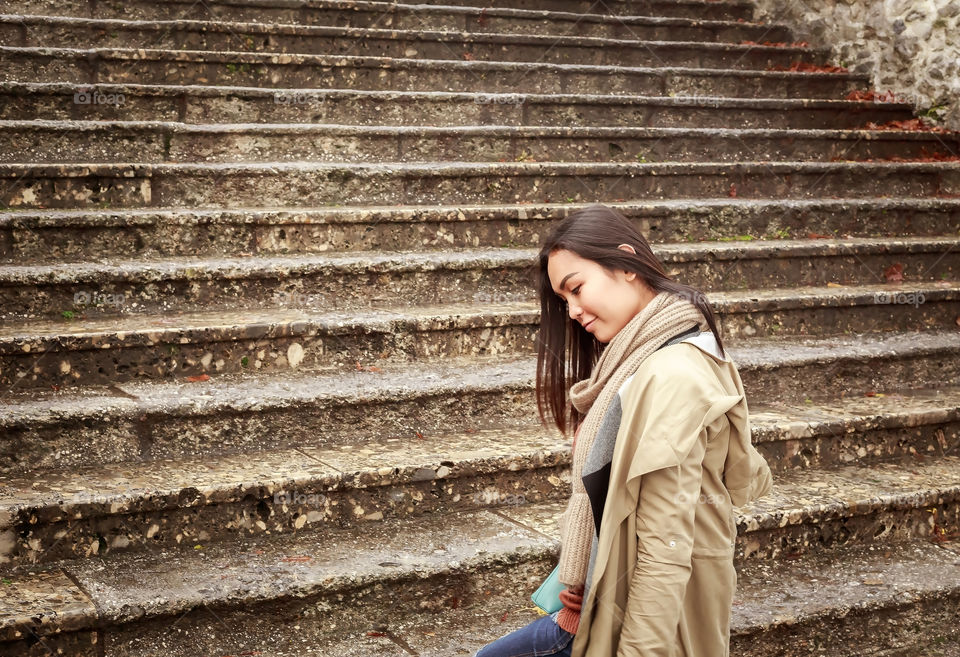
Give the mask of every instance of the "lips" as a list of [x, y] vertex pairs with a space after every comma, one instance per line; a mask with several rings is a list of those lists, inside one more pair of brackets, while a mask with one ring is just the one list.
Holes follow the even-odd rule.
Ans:
[[596, 319], [595, 317], [594, 320], [592, 320], [586, 324], [582, 325], [585, 330], [589, 328], [594, 322]]

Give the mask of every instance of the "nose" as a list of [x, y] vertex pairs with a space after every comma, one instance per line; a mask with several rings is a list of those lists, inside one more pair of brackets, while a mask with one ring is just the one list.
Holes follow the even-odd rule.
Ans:
[[568, 302], [568, 313], [571, 319], [576, 320], [582, 313], [582, 308], [578, 305], [572, 302]]

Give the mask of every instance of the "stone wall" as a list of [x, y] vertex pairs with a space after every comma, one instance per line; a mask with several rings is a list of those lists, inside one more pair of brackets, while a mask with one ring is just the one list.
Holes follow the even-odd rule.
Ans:
[[912, 103], [919, 113], [929, 112], [928, 116], [954, 129], [960, 129], [960, 0], [754, 0], [759, 9], [757, 18], [764, 21], [785, 23], [795, 29], [797, 38], [833, 49], [833, 64], [845, 65], [853, 71], [870, 73], [877, 92], [893, 92], [897, 99]]

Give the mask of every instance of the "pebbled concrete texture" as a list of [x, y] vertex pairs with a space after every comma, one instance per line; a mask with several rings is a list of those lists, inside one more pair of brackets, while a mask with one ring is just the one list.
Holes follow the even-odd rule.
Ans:
[[288, 24], [318, 24], [357, 27], [382, 26], [403, 29], [432, 27], [475, 31], [528, 32], [541, 33], [547, 27], [559, 28], [562, 33], [587, 33], [594, 23], [605, 25], [613, 35], [625, 35], [631, 24], [676, 18], [717, 21], [751, 21], [754, 7], [746, 2], [722, 2], [713, 0], [644, 2], [612, 0], [605, 2], [601, 13], [588, 13], [602, 8], [590, 0], [512, 0], [509, 4], [493, 0], [476, 7], [470, 2], [446, 2], [411, 4], [348, 0], [315, 0], [307, 4], [278, 1], [261, 1], [256, 4], [220, 1], [197, 5], [186, 0], [171, 1], [158, 4], [140, 0], [121, 4], [100, 0], [92, 4], [78, 0], [68, 0], [52, 5], [49, 0], [23, 0], [16, 4], [24, 14], [51, 15], [54, 5], [58, 16], [103, 17], [140, 20], [199, 20], [222, 19]]
[[543, 161], [733, 162], [747, 160], [857, 161], [897, 157], [906, 160], [950, 155], [958, 150], [960, 139], [952, 133], [876, 131], [662, 128], [559, 128], [512, 126], [445, 128], [270, 124], [240, 124], [211, 127], [159, 122], [98, 122], [23, 121], [0, 123], [0, 144], [6, 149], [0, 160], [13, 163], [39, 162], [106, 162], [135, 159], [142, 162], [181, 162], [316, 161], [320, 162]]
[[912, 162], [903, 163], [791, 162], [722, 164], [704, 163], [462, 163], [458, 162], [344, 165], [323, 163], [284, 162], [232, 164], [69, 164], [58, 165], [0, 164], [0, 180], [7, 181], [0, 197], [3, 207], [12, 209], [61, 208], [225, 207], [229, 208], [327, 205], [353, 203], [430, 205], [435, 203], [532, 202], [594, 202], [612, 193], [655, 199], [675, 198], [683, 195], [693, 198], [720, 198], [734, 194], [748, 198], [805, 198], [840, 195], [857, 198], [894, 194], [910, 198], [957, 194], [960, 189], [960, 163]]
[[214, 80], [221, 84], [277, 88], [319, 89], [332, 87], [349, 89], [429, 91], [437, 89], [462, 92], [651, 94], [656, 95], [728, 95], [740, 97], [758, 95], [784, 99], [801, 95], [812, 98], [841, 98], [865, 83], [865, 76], [846, 73], [818, 73], [673, 67], [608, 66], [530, 62], [473, 61], [460, 59], [426, 60], [355, 55], [321, 55], [185, 51], [154, 49], [83, 49], [0, 46], [0, 70], [9, 78], [58, 83], [65, 79], [80, 83], [210, 84]]
[[[356, 55], [447, 60], [464, 53], [479, 61], [546, 62], [561, 64], [612, 65], [657, 66], [669, 59], [674, 66], [732, 69], [786, 69], [798, 58], [823, 65], [826, 53], [806, 46], [754, 46], [740, 44], [761, 37], [769, 40], [790, 38], [783, 28], [731, 22], [635, 17], [624, 26], [630, 32], [616, 39], [597, 38], [591, 30], [590, 36], [545, 34], [523, 34], [490, 32], [434, 31], [422, 25], [409, 29], [347, 28], [318, 25], [303, 26], [223, 21], [174, 20], [153, 22], [0, 14], [0, 45], [26, 47], [50, 44], [73, 48], [138, 48], [174, 50]], [[586, 26], [604, 27], [588, 20]]]
[[[524, 426], [535, 414], [533, 383], [534, 360], [527, 356], [476, 356], [465, 359], [451, 358], [419, 367], [416, 377], [410, 375], [407, 363], [360, 364], [324, 373], [301, 369], [257, 374], [220, 374], [202, 382], [180, 378], [67, 388], [57, 391], [31, 389], [9, 393], [1, 420], [6, 438], [2, 462], [4, 470], [173, 458], [302, 446], [302, 435], [310, 435], [312, 445], [327, 446], [376, 439], [385, 435], [410, 439], [489, 426], [491, 421]], [[752, 339], [744, 345], [728, 345], [741, 373], [752, 409], [804, 396], [797, 404], [827, 404], [836, 410], [837, 398], [860, 399], [872, 393], [898, 399], [917, 387], [944, 391], [960, 382], [955, 352], [958, 338], [954, 332], [828, 338]], [[785, 449], [770, 445], [773, 455], [798, 464], [814, 458], [812, 444]], [[840, 430], [837, 424], [827, 424], [825, 431]]]
[[[372, 650], [382, 639], [386, 655], [397, 645], [425, 654], [464, 654], [451, 644], [450, 631], [459, 625], [460, 650], [472, 650], [535, 618], [527, 597], [555, 560], [556, 540], [525, 524], [531, 517], [508, 512], [512, 519], [488, 512], [449, 516], [443, 524], [386, 523], [376, 542], [358, 541], [358, 532], [346, 531], [318, 543], [308, 535], [264, 539], [177, 553], [128, 554], [110, 563], [78, 562], [66, 567], [97, 604], [108, 650], [118, 654], [186, 654], [207, 651], [263, 650], [267, 654], [326, 654], [322, 647], [342, 645], [345, 636], [357, 636], [359, 645]], [[832, 642], [843, 655], [854, 655], [863, 644], [891, 649], [946, 639], [952, 630], [941, 626], [958, 600], [957, 580], [948, 573], [960, 566], [956, 553], [935, 543], [916, 541], [890, 545], [850, 546], [817, 551], [781, 562], [774, 572], [766, 560], [738, 562], [738, 592], [733, 605], [732, 642], [745, 655], [783, 654], [784, 645], [771, 636], [787, 637], [789, 654], [810, 654]], [[395, 581], [391, 605], [371, 605], [386, 594], [374, 581]], [[172, 570], [156, 571], [152, 564], [176, 564]], [[342, 612], [334, 618], [329, 615], [332, 603]], [[471, 538], [462, 530], [469, 523]]]
[[[526, 205], [466, 205], [429, 208], [379, 206], [279, 209], [52, 210], [0, 212], [0, 254], [5, 260], [38, 264], [88, 258], [113, 259], [132, 255], [201, 257], [327, 253], [347, 254], [364, 251], [407, 254], [481, 248], [537, 248], [541, 233], [550, 222], [586, 206], [582, 202]], [[960, 201], [948, 199], [781, 199], [705, 199], [611, 203], [640, 229], [651, 244], [682, 242], [693, 248], [700, 240], [710, 240], [710, 248], [727, 249], [724, 241], [767, 240], [830, 234], [847, 239], [893, 237], [909, 229], [919, 242], [923, 236], [944, 236], [943, 226], [960, 225]]]
[[[666, 96], [625, 94], [615, 95], [603, 90], [590, 94], [550, 94], [513, 90], [503, 93], [391, 90], [270, 88], [204, 84], [172, 85], [128, 84], [0, 81], [0, 118], [7, 120], [40, 119], [182, 121], [193, 124], [263, 122], [430, 126], [465, 125], [558, 125], [765, 128], [821, 128], [826, 125], [836, 128], [860, 128], [871, 122], [881, 124], [913, 116], [903, 103], [806, 98], [744, 98], [675, 94]], [[74, 102], [79, 98], [91, 103]]]

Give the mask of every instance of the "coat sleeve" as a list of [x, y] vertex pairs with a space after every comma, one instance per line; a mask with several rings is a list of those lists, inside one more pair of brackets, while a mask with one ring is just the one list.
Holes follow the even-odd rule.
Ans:
[[684, 594], [691, 570], [696, 505], [701, 491], [702, 464], [706, 448], [706, 432], [701, 433], [689, 452], [679, 465], [650, 472], [642, 476], [636, 515], [636, 525], [638, 558], [632, 575], [617, 653], [618, 657], [654, 657], [673, 655]]

